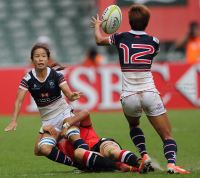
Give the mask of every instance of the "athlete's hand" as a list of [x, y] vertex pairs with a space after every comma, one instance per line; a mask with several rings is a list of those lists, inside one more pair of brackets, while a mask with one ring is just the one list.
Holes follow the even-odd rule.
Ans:
[[5, 129], [4, 131], [7, 132], [13, 130], [11, 129], [16, 130], [17, 126], [17, 122], [16, 121], [12, 121]]
[[82, 97], [83, 93], [84, 92], [73, 92], [70, 97], [70, 101], [73, 101], [78, 99]]
[[54, 127], [53, 125], [49, 125], [47, 126], [43, 126], [42, 129], [46, 132], [47, 132], [51, 135], [55, 137], [57, 136], [57, 132]]
[[64, 127], [62, 128], [61, 137], [67, 138], [66, 133], [68, 130], [69, 129]]
[[99, 19], [99, 15], [97, 13], [96, 18], [95, 20], [95, 17], [92, 16], [92, 19], [94, 19], [89, 21], [95, 25], [91, 26], [91, 28], [97, 27], [98, 28], [103, 25], [101, 24], [107, 20], [108, 19], [102, 20]]

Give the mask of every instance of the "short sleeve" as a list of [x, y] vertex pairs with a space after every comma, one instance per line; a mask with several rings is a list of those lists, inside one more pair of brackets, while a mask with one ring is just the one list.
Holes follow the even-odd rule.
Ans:
[[118, 37], [120, 33], [115, 33], [109, 36], [109, 41], [110, 45], [116, 45], [117, 37]]
[[27, 73], [25, 77], [24, 76], [20, 83], [19, 88], [24, 89], [22, 90], [28, 91], [29, 89], [28, 81], [31, 79], [31, 76]]
[[156, 51], [157, 54], [160, 50], [160, 44], [159, 40], [155, 37], [153, 37], [153, 41], [157, 44]]
[[64, 84], [67, 83], [65, 78], [63, 74], [59, 73], [57, 73], [58, 75], [58, 83], [59, 87]]

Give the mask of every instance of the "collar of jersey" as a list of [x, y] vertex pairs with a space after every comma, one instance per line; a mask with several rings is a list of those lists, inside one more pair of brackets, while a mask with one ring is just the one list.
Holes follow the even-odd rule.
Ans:
[[36, 75], [35, 68], [32, 69], [32, 73], [35, 78], [40, 82], [42, 83], [45, 82], [50, 73], [51, 70], [48, 66], [47, 68], [47, 74], [45, 80], [41, 82], [37, 77]]
[[147, 35], [147, 33], [143, 31], [139, 31], [131, 30], [128, 32], [136, 35]]

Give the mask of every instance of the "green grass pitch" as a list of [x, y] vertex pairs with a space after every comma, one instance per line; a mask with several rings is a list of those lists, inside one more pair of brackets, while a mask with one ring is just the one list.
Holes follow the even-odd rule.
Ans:
[[[177, 165], [182, 165], [187, 170], [191, 172], [189, 175], [168, 175], [165, 170], [167, 163], [163, 153], [163, 146], [161, 140], [143, 113], [143, 117], [141, 119], [141, 128], [142, 128], [146, 138], [147, 149], [148, 153], [156, 164], [164, 171], [159, 170], [147, 174], [129, 173], [123, 173], [118, 171], [109, 173], [83, 173], [71, 167], [65, 166], [51, 161], [44, 157], [38, 157], [33, 155], [34, 145], [41, 123], [39, 116], [20, 116], [18, 120], [18, 127], [16, 131], [4, 132], [4, 128], [9, 124], [11, 117], [0, 117], [0, 142], [1, 140], [0, 149], [0, 178], [6, 178], [10, 177], [21, 178], [41, 178], [64, 178], [68, 177], [79, 178], [107, 177], [111, 178], [132, 177], [136, 178], [141, 177], [155, 178], [170, 177], [200, 177], [200, 128], [199, 130], [200, 122], [200, 110], [178, 110], [174, 111], [170, 110], [168, 114], [171, 121], [173, 136], [178, 144]], [[117, 112], [115, 113], [92, 113], [91, 115], [93, 126], [99, 137], [108, 137], [116, 139], [121, 145], [123, 149], [129, 150], [139, 155], [129, 136], [129, 128], [126, 120], [121, 112]]]

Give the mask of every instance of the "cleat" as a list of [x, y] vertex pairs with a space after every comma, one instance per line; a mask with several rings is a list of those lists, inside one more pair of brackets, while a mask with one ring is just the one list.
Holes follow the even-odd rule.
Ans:
[[141, 162], [140, 163], [140, 167], [139, 165], [138, 172], [141, 173], [147, 173], [148, 172], [150, 165], [152, 168], [151, 163], [152, 162], [150, 157], [146, 154], [144, 154]]
[[182, 166], [176, 166], [172, 164], [168, 164], [167, 171], [168, 174], [180, 174], [178, 173], [183, 174], [188, 174], [191, 173], [187, 171], [183, 169], [182, 170]]
[[138, 172], [138, 168], [130, 166], [126, 164], [122, 163], [120, 163], [119, 170], [123, 172]]
[[150, 163], [150, 166], [148, 168], [148, 172], [154, 172], [156, 170]]

